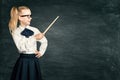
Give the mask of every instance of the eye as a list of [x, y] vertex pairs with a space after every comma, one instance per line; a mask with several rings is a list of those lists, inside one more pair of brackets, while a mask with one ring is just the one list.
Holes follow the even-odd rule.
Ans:
[[20, 15], [20, 17], [32, 17], [32, 15]]

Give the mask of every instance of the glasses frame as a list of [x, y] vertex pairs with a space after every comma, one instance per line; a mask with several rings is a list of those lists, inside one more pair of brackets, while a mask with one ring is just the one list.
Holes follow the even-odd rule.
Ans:
[[31, 18], [33, 16], [31, 15], [20, 15], [20, 17], [26, 17]]

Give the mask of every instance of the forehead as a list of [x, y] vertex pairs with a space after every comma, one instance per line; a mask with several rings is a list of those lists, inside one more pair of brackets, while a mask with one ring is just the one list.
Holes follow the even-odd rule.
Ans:
[[25, 9], [21, 10], [20, 14], [25, 14], [23, 15], [31, 14], [31, 13], [30, 9]]

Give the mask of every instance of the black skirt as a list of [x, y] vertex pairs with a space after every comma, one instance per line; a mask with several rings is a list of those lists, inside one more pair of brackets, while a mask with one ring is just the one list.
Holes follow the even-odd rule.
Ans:
[[11, 80], [42, 80], [40, 67], [39, 60], [36, 56], [35, 58], [35, 54], [20, 54], [20, 56], [17, 61], [13, 69], [12, 75], [11, 76]]

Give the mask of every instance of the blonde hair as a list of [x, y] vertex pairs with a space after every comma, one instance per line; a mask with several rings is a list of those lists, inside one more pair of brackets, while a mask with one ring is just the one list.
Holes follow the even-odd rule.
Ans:
[[24, 6], [19, 6], [18, 8], [16, 7], [12, 7], [10, 14], [10, 20], [8, 25], [9, 27], [10, 33], [11, 33], [17, 28], [18, 22], [19, 13], [24, 9], [30, 9], [28, 7]]

